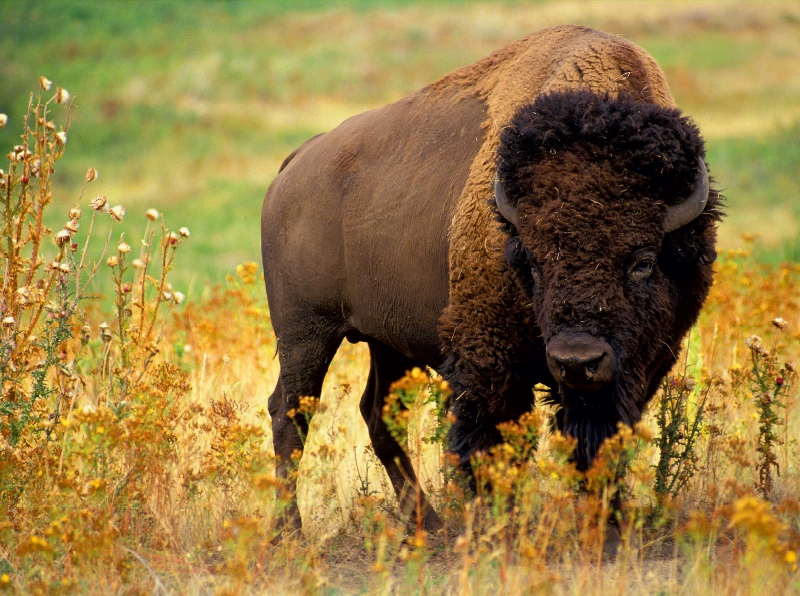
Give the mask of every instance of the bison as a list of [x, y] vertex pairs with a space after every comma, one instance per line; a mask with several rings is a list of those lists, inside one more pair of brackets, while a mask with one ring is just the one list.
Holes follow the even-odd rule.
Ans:
[[[565, 433], [577, 438], [576, 464], [586, 470], [603, 440], [615, 433], [618, 423], [635, 424], [676, 359], [682, 340], [697, 317], [712, 282], [712, 265], [721, 198], [709, 183], [703, 141], [696, 126], [676, 108], [660, 67], [644, 50], [626, 40], [587, 27], [565, 26], [536, 32], [389, 105], [350, 118], [330, 132], [312, 138], [286, 158], [266, 195], [262, 212], [262, 250], [266, 289], [278, 344], [281, 375], [269, 402], [279, 474], [284, 475], [292, 452], [302, 449], [306, 418], [292, 414], [301, 396], [318, 396], [330, 361], [343, 339], [368, 342], [371, 372], [360, 405], [376, 455], [385, 467], [405, 513], [413, 511], [415, 474], [407, 454], [388, 432], [380, 413], [391, 383], [415, 366], [431, 366], [451, 384], [454, 420], [448, 444], [468, 472], [470, 456], [499, 442], [498, 423], [517, 418], [533, 406], [533, 385], [546, 384], [561, 407], [556, 421]], [[423, 495], [424, 526], [435, 529], [441, 522]], [[299, 513], [293, 503], [285, 521], [299, 527]]]

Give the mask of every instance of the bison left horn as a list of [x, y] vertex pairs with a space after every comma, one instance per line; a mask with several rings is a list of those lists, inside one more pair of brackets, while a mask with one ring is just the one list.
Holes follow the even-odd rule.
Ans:
[[676, 205], [668, 206], [664, 224], [665, 233], [671, 232], [691, 222], [699, 216], [703, 211], [706, 205], [709, 195], [709, 179], [706, 167], [702, 158], [698, 158], [698, 174], [693, 193], [686, 200]]
[[495, 201], [499, 212], [504, 218], [518, 228], [519, 226], [519, 220], [516, 212], [516, 208], [511, 204], [504, 190], [502, 183], [496, 175], [494, 182]]

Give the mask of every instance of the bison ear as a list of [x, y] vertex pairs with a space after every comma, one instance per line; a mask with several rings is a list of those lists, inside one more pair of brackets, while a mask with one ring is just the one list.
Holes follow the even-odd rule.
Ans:
[[498, 174], [496, 173], [494, 184], [495, 201], [499, 212], [505, 219], [519, 229], [519, 220], [516, 212], [516, 208], [510, 203]]

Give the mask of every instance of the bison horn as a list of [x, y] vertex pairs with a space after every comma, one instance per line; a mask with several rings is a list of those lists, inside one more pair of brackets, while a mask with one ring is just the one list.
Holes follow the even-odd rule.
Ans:
[[709, 179], [706, 167], [702, 158], [698, 158], [698, 174], [694, 190], [690, 197], [676, 205], [668, 206], [664, 226], [665, 232], [669, 233], [691, 222], [702, 213], [706, 205], [709, 195]]
[[499, 212], [508, 222], [512, 223], [515, 227], [519, 228], [519, 220], [516, 212], [516, 208], [510, 203], [499, 177], [496, 176], [494, 183], [495, 201]]

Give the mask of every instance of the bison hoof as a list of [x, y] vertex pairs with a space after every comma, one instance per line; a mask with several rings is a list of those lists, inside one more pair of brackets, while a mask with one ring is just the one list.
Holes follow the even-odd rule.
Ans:
[[620, 530], [618, 525], [613, 522], [609, 522], [606, 529], [602, 555], [604, 562], [610, 562], [615, 560], [621, 547], [622, 541]]
[[296, 504], [293, 503], [283, 511], [278, 513], [275, 522], [275, 526], [279, 536], [286, 536], [295, 533], [299, 534], [302, 530], [302, 522], [300, 514]]
[[423, 529], [430, 533], [435, 533], [441, 531], [443, 527], [443, 523], [441, 519], [435, 511], [431, 507], [427, 512], [424, 518], [422, 523]]
[[408, 517], [407, 528], [408, 535], [415, 535], [419, 528], [431, 535], [440, 532], [443, 527], [443, 523], [441, 519], [438, 515], [432, 508], [428, 507], [424, 515], [419, 519], [416, 514], [412, 514]]

